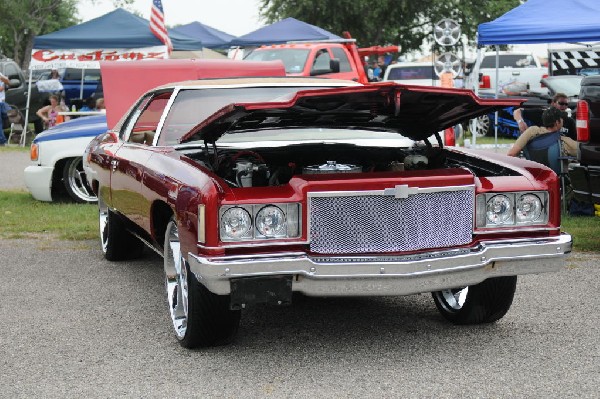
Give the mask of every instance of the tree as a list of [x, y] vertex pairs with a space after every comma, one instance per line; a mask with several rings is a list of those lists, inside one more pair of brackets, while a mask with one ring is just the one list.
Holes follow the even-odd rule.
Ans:
[[360, 47], [379, 45], [400, 44], [403, 52], [419, 50], [427, 41], [431, 41], [434, 24], [444, 18], [451, 18], [461, 24], [462, 33], [470, 38], [474, 38], [477, 27], [480, 23], [492, 20], [520, 4], [522, 0], [472, 0], [468, 2], [457, 0], [380, 0], [376, 1], [354, 0], [261, 0], [260, 15], [269, 23], [292, 17], [320, 27], [341, 36], [344, 31], [349, 31]]
[[[29, 65], [31, 52], [35, 36], [50, 33], [79, 23], [77, 16], [77, 0], [2, 0], [2, 7], [0, 11], [0, 53], [15, 60], [23, 69], [27, 69]], [[134, 0], [113, 0], [112, 3], [116, 6], [129, 4]], [[86, 0], [93, 4], [100, 0]]]

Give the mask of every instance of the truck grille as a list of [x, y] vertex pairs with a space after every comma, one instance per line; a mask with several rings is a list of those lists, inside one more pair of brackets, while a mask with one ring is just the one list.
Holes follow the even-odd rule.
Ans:
[[418, 193], [404, 198], [396, 198], [390, 195], [378, 195], [334, 196], [309, 196], [309, 228], [310, 248], [313, 252], [330, 254], [353, 253], [401, 252], [432, 248], [449, 247], [469, 243], [472, 239], [474, 204], [474, 193], [472, 189]]

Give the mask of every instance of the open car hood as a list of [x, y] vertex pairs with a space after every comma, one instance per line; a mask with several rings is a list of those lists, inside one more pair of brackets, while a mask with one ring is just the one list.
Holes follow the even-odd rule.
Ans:
[[505, 107], [520, 105], [525, 99], [506, 99], [502, 100], [478, 98], [471, 90], [402, 85], [394, 83], [384, 83], [364, 86], [303, 91], [299, 92], [288, 102], [245, 103], [229, 104], [196, 126], [180, 139], [180, 143], [199, 140], [212, 143], [225, 133], [252, 130], [286, 128], [355, 128], [394, 131], [416, 141], [423, 140], [437, 132], [456, 124]]

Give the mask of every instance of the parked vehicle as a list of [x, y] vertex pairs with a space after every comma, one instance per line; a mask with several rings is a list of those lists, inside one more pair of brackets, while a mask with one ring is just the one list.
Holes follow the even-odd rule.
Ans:
[[[146, 92], [109, 132], [92, 140], [84, 155], [84, 168], [98, 199], [102, 249], [106, 258], [113, 261], [140, 256], [145, 245], [163, 254], [168, 307], [175, 333], [183, 347], [211, 346], [231, 342], [238, 328], [241, 309], [260, 303], [290, 305], [293, 291], [315, 296], [346, 296], [401, 295], [430, 292], [442, 316], [456, 324], [490, 323], [501, 319], [511, 306], [518, 274], [559, 271], [572, 246], [571, 236], [560, 231], [560, 196], [557, 176], [549, 168], [522, 159], [430, 144], [439, 131], [497, 108], [519, 105], [517, 100], [481, 100], [466, 90], [412, 87], [390, 83], [363, 86], [323, 79], [247, 78], [171, 83]], [[117, 62], [103, 77], [105, 88], [122, 76]], [[306, 90], [326, 85], [339, 86], [331, 89]]]
[[[75, 105], [79, 109], [86, 99], [94, 95], [98, 88], [99, 83], [101, 79], [100, 69], [94, 68], [83, 69], [79, 68], [63, 68], [58, 71], [60, 76], [59, 80], [63, 87], [63, 92], [65, 104], [69, 106]], [[50, 78], [50, 71], [39, 76], [38, 80], [46, 80]]]
[[382, 80], [405, 84], [429, 86], [440, 86], [440, 78], [436, 75], [433, 64], [430, 62], [403, 62], [401, 63], [391, 64], [387, 66]]
[[600, 75], [586, 76], [581, 82], [581, 87], [576, 117], [577, 129], [577, 138], [579, 143], [578, 164], [570, 164], [569, 169], [569, 175], [572, 188], [576, 199], [589, 203], [600, 204]]
[[[6, 97], [5, 102], [16, 108], [24, 115], [26, 115], [28, 86], [29, 86], [28, 79], [18, 65], [13, 60], [6, 58], [0, 58], [0, 72], [9, 78], [10, 84], [6, 91]], [[48, 93], [40, 93], [34, 85], [32, 85], [30, 97], [28, 121], [34, 124], [36, 132], [41, 132], [43, 129], [43, 124], [40, 118], [36, 115], [36, 111], [43, 106], [48, 97]]]
[[354, 80], [363, 83], [367, 83], [367, 78], [355, 42], [351, 40], [343, 43], [321, 42], [299, 43], [290, 43], [257, 47], [243, 58], [249, 61], [265, 61], [280, 60], [284, 62], [287, 76], [321, 76], [330, 78]]
[[107, 131], [106, 116], [100, 115], [75, 119], [55, 126], [37, 135], [30, 148], [31, 164], [24, 171], [25, 184], [34, 198], [41, 201], [55, 201], [62, 198], [68, 198], [76, 202], [84, 203], [97, 201], [96, 195], [90, 187], [83, 171], [82, 158], [85, 149], [93, 137]]
[[[498, 55], [498, 92], [510, 95], [518, 95], [529, 90], [536, 91], [542, 88], [541, 83], [541, 79], [548, 76], [548, 69], [540, 64], [539, 59], [532, 54], [527, 52], [509, 52], [501, 51]], [[483, 89], [492, 89], [496, 88], [496, 52], [484, 52], [482, 56], [480, 64], [476, 61], [472, 71], [478, 71], [479, 75], [475, 73], [470, 74], [468, 87], [473, 88], [476, 83], [472, 79], [479, 79], [479, 87]]]

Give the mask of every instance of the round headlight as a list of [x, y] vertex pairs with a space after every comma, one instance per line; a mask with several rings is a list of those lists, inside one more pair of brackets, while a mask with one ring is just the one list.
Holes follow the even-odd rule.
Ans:
[[226, 210], [221, 217], [221, 234], [222, 238], [230, 238], [237, 239], [247, 237], [249, 232], [251, 231], [252, 223], [252, 219], [248, 211], [240, 207], [233, 207]]
[[542, 213], [542, 203], [539, 197], [533, 194], [524, 194], [519, 197], [517, 201], [516, 208], [516, 217], [518, 223], [528, 222], [532, 222], [537, 221], [540, 217]]
[[490, 199], [487, 203], [486, 211], [486, 215], [489, 222], [495, 224], [503, 224], [511, 222], [512, 214], [512, 205], [510, 200], [508, 196], [502, 195], [496, 195]]
[[270, 205], [262, 208], [257, 214], [255, 220], [257, 232], [266, 237], [281, 237], [286, 235], [286, 217], [284, 212], [277, 206]]

